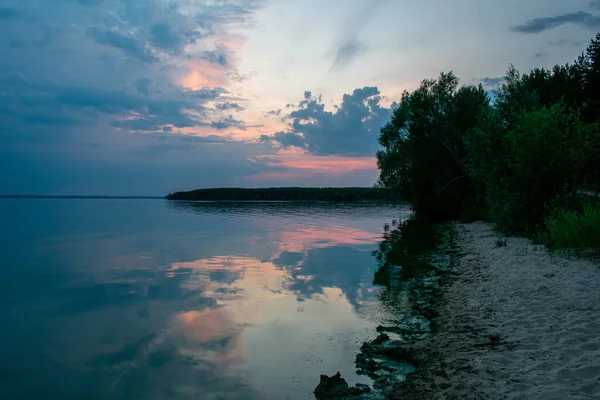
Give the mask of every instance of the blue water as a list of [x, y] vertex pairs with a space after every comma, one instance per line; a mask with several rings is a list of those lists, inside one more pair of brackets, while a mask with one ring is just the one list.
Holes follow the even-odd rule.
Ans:
[[321, 373], [333, 374], [339, 370], [349, 383], [369, 382], [354, 373], [354, 358], [362, 342], [375, 337], [374, 327], [387, 315], [379, 301], [380, 289], [371, 284], [377, 263], [371, 254], [382, 234], [382, 226], [407, 212], [399, 205], [351, 204], [244, 203], [182, 203], [159, 200], [126, 200], [0, 199], [0, 399], [309, 399]]

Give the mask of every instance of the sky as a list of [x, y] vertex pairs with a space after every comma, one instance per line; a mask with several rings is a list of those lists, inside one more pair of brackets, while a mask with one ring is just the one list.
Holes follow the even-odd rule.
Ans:
[[491, 91], [511, 64], [522, 71], [574, 61], [600, 29], [600, 0], [335, 0], [0, 0], [0, 194], [163, 195], [171, 192], [207, 187], [322, 186], [371, 186], [378, 178], [375, 155], [379, 130], [389, 119], [404, 90], [413, 91], [423, 79], [437, 77], [441, 71], [454, 71], [464, 84], [482, 84]]

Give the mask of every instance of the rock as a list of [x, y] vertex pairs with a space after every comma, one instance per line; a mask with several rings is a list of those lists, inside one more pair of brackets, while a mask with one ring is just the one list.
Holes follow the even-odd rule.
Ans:
[[372, 341], [371, 344], [376, 345], [380, 345], [390, 340], [390, 338], [387, 334], [383, 333], [380, 333], [377, 338]]
[[341, 376], [339, 371], [333, 376], [329, 377], [326, 375], [320, 375], [320, 382], [314, 392], [315, 396], [317, 400], [341, 400], [344, 396], [348, 394], [349, 386], [345, 380]]

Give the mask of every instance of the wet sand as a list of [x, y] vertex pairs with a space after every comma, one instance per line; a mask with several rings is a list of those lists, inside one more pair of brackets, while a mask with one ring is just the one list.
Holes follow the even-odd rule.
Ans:
[[411, 357], [418, 365], [417, 370], [404, 381], [395, 385], [388, 397], [394, 399], [544, 399], [600, 399], [600, 263], [567, 256], [551, 256], [542, 246], [534, 245], [526, 238], [506, 237], [506, 246], [498, 246], [499, 235], [486, 223], [456, 224], [456, 252], [452, 268], [444, 275], [438, 297], [434, 306], [433, 335], [408, 347]]

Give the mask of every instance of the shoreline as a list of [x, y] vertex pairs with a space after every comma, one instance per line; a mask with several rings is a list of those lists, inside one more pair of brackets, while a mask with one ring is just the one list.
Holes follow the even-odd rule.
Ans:
[[433, 306], [432, 335], [403, 347], [404, 353], [418, 368], [405, 379], [393, 385], [386, 397], [392, 399], [567, 399], [600, 399], [600, 269], [597, 262], [561, 255], [549, 255], [545, 248], [521, 237], [501, 237], [485, 222], [456, 224], [453, 261], [450, 270], [442, 274], [441, 283]]

